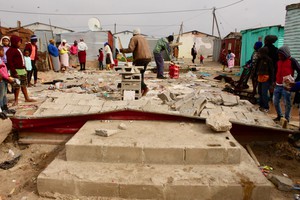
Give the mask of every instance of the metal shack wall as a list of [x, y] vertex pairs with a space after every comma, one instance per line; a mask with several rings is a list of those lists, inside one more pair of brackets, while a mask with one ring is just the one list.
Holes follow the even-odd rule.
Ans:
[[278, 39], [274, 44], [274, 46], [279, 47], [281, 47], [283, 44], [284, 31], [284, 27], [280, 26], [271, 26], [269, 27], [265, 27], [254, 29], [245, 30], [241, 31], [242, 35], [242, 39], [241, 58], [241, 63], [240, 61], [241, 66], [245, 65], [246, 62], [251, 59], [251, 56], [254, 50], [253, 48], [256, 41], [257, 42], [258, 41], [258, 37], [262, 37], [262, 41], [264, 41], [265, 36], [270, 35], [275, 35], [279, 38]]
[[88, 46], [87, 55], [87, 61], [94, 61], [98, 59], [97, 55], [99, 54], [99, 49], [104, 47], [104, 43], [107, 42], [113, 47], [113, 38], [112, 34], [108, 31], [88, 31], [86, 32], [82, 32], [62, 33], [61, 36], [61, 40], [64, 39], [70, 44], [68, 45], [72, 45], [75, 39], [79, 42], [79, 40], [82, 38], [87, 45]]
[[284, 44], [289, 46], [291, 53], [292, 56], [298, 60], [299, 63], [300, 61], [300, 3], [298, 4], [292, 4], [287, 6], [286, 9], [287, 10], [286, 14], [285, 23], [285, 27]]

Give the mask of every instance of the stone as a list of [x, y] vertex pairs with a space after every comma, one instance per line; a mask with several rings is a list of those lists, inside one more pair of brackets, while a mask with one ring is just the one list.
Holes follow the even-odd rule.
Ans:
[[127, 128], [126, 124], [122, 123], [120, 123], [118, 127], [118, 128], [122, 130], [126, 130]]
[[96, 136], [97, 135], [105, 137], [108, 137], [118, 132], [118, 130], [114, 130], [104, 129], [96, 129], [95, 132]]
[[163, 92], [158, 94], [157, 96], [164, 102], [168, 102], [172, 101], [172, 99], [170, 95], [170, 92], [168, 91], [163, 91]]
[[290, 179], [286, 177], [272, 174], [269, 174], [267, 177], [273, 184], [277, 186], [279, 190], [284, 191], [291, 191], [293, 187], [293, 181]]
[[221, 113], [216, 113], [212, 115], [209, 115], [207, 119], [206, 120], [206, 124], [213, 130], [217, 132], [224, 132], [229, 131], [232, 127], [232, 125], [230, 121], [229, 120], [228, 116], [223, 112]]
[[223, 105], [228, 106], [234, 106], [239, 104], [239, 96], [231, 95], [223, 93], [221, 93], [221, 97], [223, 101]]
[[204, 97], [199, 97], [201, 98], [197, 98], [194, 102], [194, 107], [196, 110], [196, 116], [199, 116], [201, 112], [204, 108], [207, 102], [206, 98]]

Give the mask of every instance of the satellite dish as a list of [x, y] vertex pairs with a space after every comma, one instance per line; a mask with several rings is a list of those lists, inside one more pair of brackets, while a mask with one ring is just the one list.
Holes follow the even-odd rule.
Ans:
[[91, 31], [98, 31], [102, 30], [100, 22], [97, 18], [90, 18], [88, 21], [88, 26]]

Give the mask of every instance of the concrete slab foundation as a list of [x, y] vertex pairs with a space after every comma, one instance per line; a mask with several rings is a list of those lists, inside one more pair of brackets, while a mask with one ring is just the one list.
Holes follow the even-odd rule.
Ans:
[[[161, 122], [153, 121], [88, 121], [66, 145], [66, 154], [57, 158], [38, 176], [37, 185], [39, 194], [49, 196], [59, 193], [80, 196], [95, 196], [131, 199], [219, 199], [225, 200], [256, 199], [269, 199], [272, 185], [262, 174], [245, 150], [234, 139], [229, 132], [216, 134], [203, 124], [195, 123]], [[103, 129], [118, 130], [118, 132], [108, 137], [102, 137], [95, 134], [95, 129]], [[121, 123], [126, 124], [126, 130], [117, 129]]]

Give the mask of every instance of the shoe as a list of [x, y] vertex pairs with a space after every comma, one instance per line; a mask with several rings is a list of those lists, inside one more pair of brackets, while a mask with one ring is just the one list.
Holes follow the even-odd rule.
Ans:
[[262, 112], [267, 113], [269, 112], [269, 109], [267, 109], [261, 107], [258, 109]]
[[8, 118], [6, 114], [4, 112], [0, 112], [0, 119], [2, 119], [3, 120]]
[[142, 96], [147, 96], [145, 95], [149, 92], [149, 88], [146, 87], [143, 91], [142, 89]]
[[272, 121], [279, 122], [282, 117], [283, 116], [277, 116], [277, 117], [273, 119], [274, 120]]
[[159, 79], [167, 79], [167, 77], [161, 76], [156, 77]]

